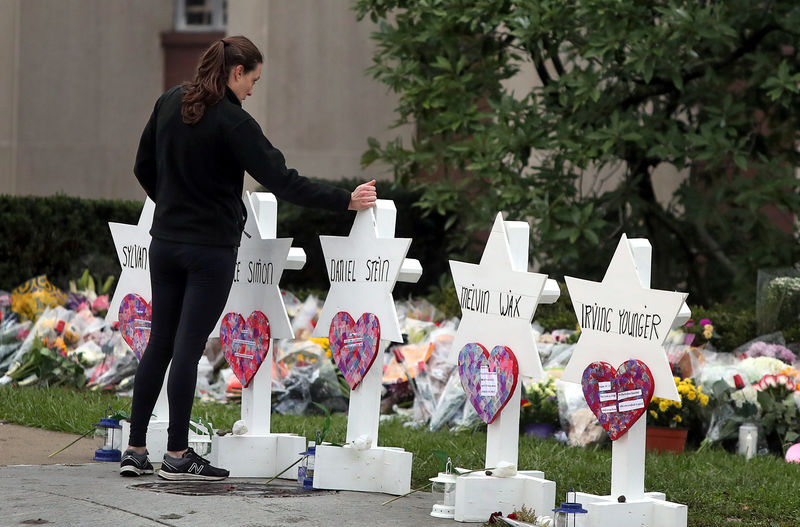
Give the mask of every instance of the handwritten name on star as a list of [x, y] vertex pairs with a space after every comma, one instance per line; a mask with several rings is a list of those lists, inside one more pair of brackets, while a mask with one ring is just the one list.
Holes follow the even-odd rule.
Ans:
[[356, 259], [329, 259], [329, 275], [331, 283], [350, 282], [389, 282], [393, 275], [390, 272], [390, 260], [379, 256], [360, 261]]
[[237, 260], [235, 269], [233, 282], [236, 284], [246, 284], [258, 286], [261, 285], [275, 285], [275, 265], [272, 261], [258, 259]]
[[122, 252], [121, 265], [126, 268], [135, 269], [142, 269], [146, 270], [148, 267], [148, 247], [136, 244], [131, 244], [122, 246]]
[[580, 327], [584, 330], [592, 330], [604, 333], [614, 333], [635, 338], [659, 342], [666, 328], [662, 327], [662, 319], [660, 314], [630, 309], [600, 305], [596, 302], [592, 304], [580, 304]]
[[473, 312], [511, 318], [527, 318], [530, 311], [536, 305], [530, 305], [534, 299], [521, 294], [517, 294], [510, 290], [506, 291], [498, 291], [483, 289], [474, 286], [466, 286], [460, 285], [458, 289], [460, 307], [465, 311]]

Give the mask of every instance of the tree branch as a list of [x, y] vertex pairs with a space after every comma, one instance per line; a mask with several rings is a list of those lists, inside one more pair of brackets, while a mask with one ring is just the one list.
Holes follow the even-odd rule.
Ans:
[[[755, 50], [758, 45], [771, 31], [782, 29], [778, 24], [770, 23], [758, 30], [742, 42], [740, 46], [724, 59], [716, 63], [711, 63], [697, 66], [688, 71], [682, 78], [684, 85], [693, 80], [702, 77], [710, 69], [726, 69], [744, 55]], [[623, 109], [635, 106], [652, 97], [677, 91], [676, 87], [672, 81], [655, 76], [648, 85], [640, 91], [632, 94], [620, 103]]]

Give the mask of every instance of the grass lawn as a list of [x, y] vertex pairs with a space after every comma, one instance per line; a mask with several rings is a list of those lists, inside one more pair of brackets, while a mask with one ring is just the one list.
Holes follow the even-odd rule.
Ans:
[[[689, 525], [697, 527], [730, 526], [800, 527], [800, 464], [789, 464], [775, 457], [760, 457], [749, 460], [718, 449], [675, 455], [647, 454], [646, 490], [665, 492], [668, 501], [687, 504], [689, 508]], [[99, 392], [76, 392], [60, 389], [13, 388], [0, 386], [0, 419], [19, 424], [79, 434], [89, 430], [111, 404], [115, 410], [130, 410], [130, 400]], [[519, 468], [543, 470], [546, 478], [556, 482], [558, 500], [571, 485], [577, 490], [597, 494], [607, 494], [610, 489], [611, 448], [571, 448], [556, 442], [520, 437]], [[412, 487], [424, 485], [438, 470], [438, 460], [432, 455], [432, 450], [446, 450], [457, 466], [475, 468], [482, 467], [486, 436], [483, 432], [454, 434], [446, 431], [433, 433], [405, 428], [402, 423], [394, 420], [381, 423], [379, 444], [403, 448], [414, 453]], [[324, 417], [287, 416], [272, 414], [272, 429], [277, 432], [293, 432], [313, 439], [315, 432], [323, 425]], [[197, 402], [193, 414], [211, 420], [216, 428], [228, 429], [239, 416], [239, 405], [206, 404]], [[328, 440], [343, 442], [346, 430], [346, 416], [334, 415]]]

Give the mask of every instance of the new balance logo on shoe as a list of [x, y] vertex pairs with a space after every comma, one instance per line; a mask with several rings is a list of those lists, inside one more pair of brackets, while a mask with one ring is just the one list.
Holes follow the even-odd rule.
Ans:
[[208, 460], [198, 455], [190, 448], [179, 458], [174, 458], [165, 453], [161, 468], [158, 475], [164, 479], [173, 480], [219, 480], [224, 479], [229, 476], [229, 471], [212, 466]]

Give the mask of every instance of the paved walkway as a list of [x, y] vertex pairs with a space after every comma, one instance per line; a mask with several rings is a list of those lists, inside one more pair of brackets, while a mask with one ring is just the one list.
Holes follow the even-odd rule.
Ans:
[[[229, 527], [327, 526], [340, 527], [381, 526], [456, 525], [451, 521], [434, 519], [429, 514], [433, 500], [429, 492], [419, 492], [386, 505], [380, 505], [392, 496], [367, 493], [315, 491], [292, 495], [300, 490], [291, 481], [281, 480], [265, 485], [265, 480], [236, 478], [214, 483], [174, 483], [152, 476], [125, 478], [119, 477], [117, 463], [89, 463], [96, 443], [86, 439], [53, 458], [46, 455], [64, 446], [77, 436], [0, 423], [0, 466], [0, 487], [0, 526], [41, 525], [68, 526], [222, 526]], [[45, 462], [66, 464], [40, 464]]]

